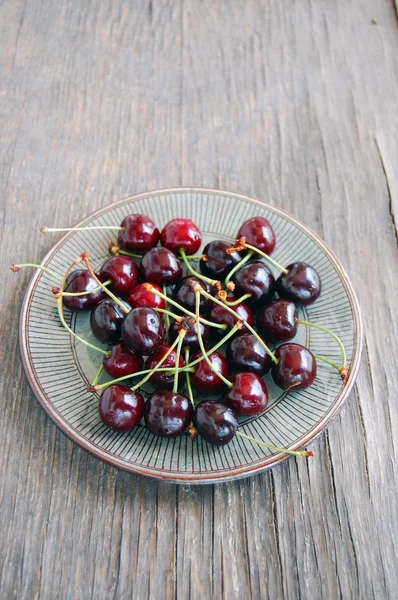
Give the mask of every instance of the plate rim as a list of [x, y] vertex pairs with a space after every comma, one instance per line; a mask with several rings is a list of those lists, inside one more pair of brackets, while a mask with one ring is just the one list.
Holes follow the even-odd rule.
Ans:
[[[197, 484], [209, 484], [240, 479], [269, 469], [287, 459], [290, 455], [282, 452], [266, 458], [259, 464], [240, 466], [226, 472], [203, 474], [162, 472], [131, 463], [131, 466], [124, 460], [105, 452], [101, 447], [85, 440], [59, 416], [51, 401], [36, 383], [34, 366], [30, 358], [27, 341], [25, 337], [28, 318], [28, 308], [36, 283], [42, 273], [38, 270], [32, 277], [26, 289], [21, 308], [19, 324], [19, 345], [22, 362], [30, 386], [41, 406], [59, 429], [71, 440], [90, 454], [113, 467], [132, 473], [148, 476], [155, 479], [174, 483]], [[363, 346], [363, 323], [358, 299], [350, 279], [340, 261], [317, 233], [288, 212], [265, 201], [251, 196], [217, 188], [184, 186], [180, 187], [162, 188], [128, 195], [90, 213], [72, 227], [79, 227], [113, 208], [131, 201], [135, 202], [141, 198], [150, 198], [154, 196], [176, 193], [190, 193], [209, 194], [232, 197], [264, 207], [288, 220], [314, 240], [331, 260], [339, 274], [346, 291], [352, 302], [355, 344], [351, 368], [346, 386], [342, 389], [332, 407], [321, 421], [289, 448], [295, 450], [308, 444], [317, 438], [343, 407], [353, 387], [358, 373]], [[47, 252], [39, 264], [44, 266], [65, 242], [77, 232], [71, 231], [61, 236]]]

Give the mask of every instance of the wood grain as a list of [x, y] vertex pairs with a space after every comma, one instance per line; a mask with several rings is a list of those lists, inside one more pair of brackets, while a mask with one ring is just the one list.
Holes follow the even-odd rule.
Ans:
[[[398, 33], [395, 3], [390, 0], [333, 0], [329, 2], [279, 0], [209, 1], [122, 0], [81, 2], [40, 0], [0, 1], [0, 128], [0, 169], [2, 285], [0, 289], [2, 337], [0, 503], [0, 586], [2, 598], [107, 598], [231, 598], [274, 599], [397, 598], [396, 466], [398, 326], [395, 318], [398, 289], [397, 232], [398, 190]], [[11, 274], [6, 267], [15, 261], [39, 261], [53, 241], [37, 232], [41, 225], [69, 225], [95, 209], [134, 192], [176, 185], [206, 185], [251, 194], [288, 210], [320, 234], [341, 259], [358, 292], [366, 328], [366, 351], [355, 391], [343, 411], [311, 447], [317, 455], [310, 461], [291, 459], [273, 471], [234, 483], [197, 488], [179, 487], [131, 476], [103, 465], [72, 444], [48, 419], [30, 392], [18, 354], [18, 313], [30, 273]]]

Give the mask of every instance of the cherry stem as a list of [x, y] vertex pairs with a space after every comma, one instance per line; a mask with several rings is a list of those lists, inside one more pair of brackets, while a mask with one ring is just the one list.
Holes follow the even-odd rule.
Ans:
[[[63, 297], [65, 296], [70, 297], [78, 297], [88, 295], [102, 289], [101, 286], [98, 286], [94, 288], [83, 292], [76, 293], [62, 292], [62, 294], [59, 290], [58, 294]], [[113, 282], [110, 280], [107, 281], [102, 284], [106, 286], [111, 284]]]
[[120, 306], [120, 307], [125, 314], [127, 314], [131, 311], [109, 290], [107, 288], [99, 279], [94, 272], [89, 262], [88, 254], [84, 251], [81, 255], [82, 259], [85, 263], [88, 270], [91, 276], [97, 283], [105, 292], [108, 296], [112, 298], [115, 303]]
[[[190, 377], [190, 372], [188, 369], [185, 373], [186, 384], [188, 395], [189, 398], [192, 404], [193, 408], [195, 408], [195, 404], [194, 400], [192, 387]], [[185, 347], [185, 363], [187, 364], [189, 363], [190, 355], [189, 347]]]
[[[171, 304], [177, 308], [182, 312], [190, 316], [196, 320], [196, 315], [172, 299], [168, 297], [154, 288], [150, 283], [144, 283], [144, 288], [148, 291], [162, 298], [167, 302]], [[209, 326], [224, 330], [228, 327], [224, 324], [218, 324], [207, 320], [200, 316], [200, 322]]]
[[182, 318], [182, 317], [170, 311], [165, 309], [161, 309], [156, 307], [154, 310], [163, 314], [170, 316], [176, 320], [177, 322], [181, 322]]
[[262, 441], [242, 433], [240, 431], [236, 431], [236, 435], [255, 443], [263, 446], [269, 449], [294, 455], [303, 457], [307, 457], [314, 456], [313, 452], [309, 451], [295, 451], [283, 448], [280, 448], [266, 443]]
[[[265, 343], [261, 338], [257, 332], [244, 320], [232, 309], [227, 305], [206, 292], [203, 288], [198, 289], [201, 286], [197, 286], [198, 292], [202, 295], [210, 299], [215, 303], [219, 305], [224, 308], [234, 316], [237, 320], [242, 322], [246, 327], [254, 336], [264, 348], [275, 364], [278, 364], [278, 360], [274, 354]], [[196, 291], [195, 288], [196, 286], [193, 287], [194, 291]]]
[[199, 254], [201, 255], [190, 255], [186, 257], [188, 261], [189, 260], [193, 260], [193, 261], [197, 260], [201, 260], [203, 258], [203, 254]]
[[339, 346], [341, 351], [342, 359], [342, 366], [337, 368], [343, 378], [347, 375], [346, 362], [347, 362], [345, 349], [343, 344], [341, 340], [337, 335], [327, 328], [321, 325], [303, 320], [300, 319], [296, 319], [296, 323], [305, 325], [316, 328], [329, 334], [335, 339]]
[[286, 275], [288, 274], [288, 270], [282, 266], [267, 254], [262, 251], [254, 246], [250, 245], [245, 242], [245, 246], [249, 249], [259, 254], [273, 265], [283, 273]]
[[179, 335], [164, 355], [154, 368], [150, 370], [144, 378], [133, 387], [131, 388], [134, 392], [147, 381], [154, 373], [158, 371], [161, 366], [165, 361], [171, 353], [176, 346], [180, 343], [180, 339], [185, 336], [185, 329], [180, 331], [184, 331], [184, 334]]
[[125, 228], [118, 226], [91, 226], [87, 227], [83, 227], [65, 228], [55, 228], [41, 227], [40, 230], [42, 233], [55, 232], [82, 231], [91, 230], [115, 230], [124, 231]]
[[226, 286], [230, 280], [235, 273], [237, 271], [247, 262], [248, 262], [253, 254], [253, 252], [249, 251], [246, 255], [246, 256], [242, 258], [240, 262], [236, 264], [228, 274], [225, 279], [224, 282]]
[[[98, 391], [109, 386], [119, 382], [139, 376], [145, 375], [153, 371], [148, 369], [134, 373], [123, 376], [104, 383], [100, 385], [90, 386], [88, 391]], [[166, 372], [170, 376], [170, 367], [158, 368], [156, 372]], [[182, 369], [178, 370], [182, 372]], [[171, 374], [173, 374], [174, 370], [173, 372]]]
[[184, 340], [185, 334], [186, 336], [186, 330], [182, 328], [179, 332], [178, 338], [178, 342], [176, 350], [176, 357], [174, 375], [173, 389], [173, 393], [177, 393], [178, 389], [179, 379], [179, 362], [181, 351], [182, 344]]
[[143, 254], [138, 254], [127, 251], [122, 249], [118, 246], [112, 241], [111, 240], [108, 244], [108, 245], [110, 252], [114, 255], [119, 255], [119, 254], [135, 258], [141, 259], [143, 256]]
[[229, 306], [235, 306], [242, 303], [243, 302], [247, 299], [248, 299], [253, 295], [250, 293], [248, 293], [233, 301], [228, 301], [227, 297], [226, 297], [222, 300], [224, 304], [228, 305]]
[[60, 320], [65, 329], [72, 335], [81, 342], [87, 346], [107, 356], [109, 355], [109, 351], [106, 351], [88, 342], [75, 333], [67, 324], [64, 317], [62, 299], [62, 295], [56, 299], [57, 307]]
[[195, 294], [196, 311], [197, 329], [197, 334], [199, 346], [202, 353], [204, 359], [217, 376], [224, 382], [224, 384], [231, 388], [233, 385], [229, 380], [224, 377], [221, 373], [216, 370], [206, 352], [203, 341], [202, 336], [199, 325], [200, 298], [201, 294], [198, 288], [202, 289], [198, 283], [194, 288]]
[[14, 264], [9, 268], [14, 272], [18, 272], [21, 268], [30, 267], [34, 268], [39, 269], [45, 272], [49, 275], [61, 282], [63, 281], [63, 278], [59, 275], [46, 267], [39, 265], [31, 263], [26, 263], [22, 264]]
[[103, 366], [102, 363], [92, 383], [92, 386], [95, 386], [98, 382], [103, 371]]
[[196, 278], [201, 280], [209, 284], [209, 285], [217, 287], [217, 283], [221, 289], [221, 285], [219, 281], [211, 279], [199, 273], [190, 265], [188, 260], [184, 249], [180, 249], [180, 256], [184, 263], [189, 273]]
[[[166, 329], [168, 330], [170, 326], [170, 320], [168, 312], [167, 313], [167, 309], [164, 314], [165, 314]], [[163, 293], [167, 298], [167, 293], [166, 284], [163, 284], [162, 289], [163, 287]], [[168, 308], [168, 304], [166, 299], [165, 301], [166, 309]]]

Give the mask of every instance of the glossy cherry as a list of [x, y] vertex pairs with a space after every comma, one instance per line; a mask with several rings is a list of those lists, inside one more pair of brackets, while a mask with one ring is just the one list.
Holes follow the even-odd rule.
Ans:
[[[211, 289], [208, 284], [193, 276], [188, 276], [181, 279], [174, 288], [173, 295], [174, 300], [187, 309], [194, 312], [196, 305], [196, 298], [195, 293], [192, 288], [192, 284], [198, 283], [203, 289], [209, 293], [211, 293]], [[211, 299], [201, 296], [200, 299], [200, 312], [203, 314], [207, 314], [214, 304]]]
[[227, 348], [227, 359], [230, 366], [233, 370], [242, 371], [250, 371], [259, 375], [263, 375], [270, 370], [272, 361], [264, 347], [254, 335], [249, 333], [236, 337], [235, 335]]
[[147, 429], [151, 432], [157, 435], [168, 438], [173, 438], [182, 434], [186, 429], [190, 422], [192, 413], [192, 405], [190, 400], [186, 396], [171, 391], [159, 390], [151, 394], [145, 404], [144, 411], [144, 418]]
[[277, 342], [287, 342], [294, 338], [297, 332], [297, 323], [298, 313], [296, 305], [292, 301], [281, 298], [272, 301], [266, 305], [259, 308], [257, 315], [257, 325], [260, 332], [269, 340]]
[[234, 252], [230, 254], [225, 251], [231, 247], [231, 243], [227, 243], [220, 240], [215, 240], [206, 245], [203, 251], [203, 254], [206, 258], [200, 260], [200, 269], [203, 274], [215, 280], [224, 279], [232, 268], [237, 264], [238, 264], [243, 256], [243, 253]]
[[[149, 380], [152, 385], [157, 388], [171, 390], [173, 389], [174, 379], [174, 375], [169, 375], [164, 371], [156, 371]], [[162, 344], [159, 348], [148, 357], [145, 364], [145, 369], [152, 370], [160, 361], [170, 348], [170, 346], [166, 344]], [[168, 367], [172, 370], [176, 367], [176, 349], [173, 349], [169, 355], [162, 364], [160, 368]], [[179, 361], [179, 367], [181, 368], [186, 364], [180, 354]], [[179, 373], [179, 380], [183, 379], [183, 373]]]
[[132, 214], [125, 217], [121, 223], [121, 227], [124, 227], [124, 231], [120, 231], [118, 237], [118, 245], [124, 250], [144, 252], [157, 245], [159, 238], [159, 230], [150, 218], [142, 214]]
[[199, 403], [196, 407], [193, 414], [193, 423], [199, 434], [208, 442], [219, 446], [227, 444], [234, 438], [237, 427], [237, 423], [236, 418], [232, 409], [221, 403], [210, 400], [206, 400]]
[[121, 329], [124, 317], [124, 313], [120, 306], [110, 298], [105, 298], [93, 309], [90, 315], [90, 325], [93, 335], [100, 341], [104, 343], [110, 343], [119, 340], [121, 336]]
[[[215, 303], [209, 315], [209, 320], [219, 324], [226, 324], [229, 330], [233, 328], [238, 319], [225, 308]], [[240, 319], [245, 320], [249, 325], [254, 326], [254, 315], [250, 308], [245, 303], [241, 303], [231, 308], [239, 315]], [[244, 326], [236, 332], [236, 336], [242, 335], [249, 332], [247, 328]], [[225, 335], [225, 331], [218, 330], [219, 334]], [[232, 301], [235, 299], [229, 296], [226, 300]]]
[[[71, 272], [66, 280], [66, 285], [64, 291], [70, 293], [77, 293], [86, 292], [94, 288], [98, 288], [98, 284], [86, 269], [80, 269]], [[63, 296], [63, 303], [65, 307], [73, 311], [80, 311], [91, 310], [106, 296], [102, 289], [97, 289], [97, 291], [81, 296]]]
[[[197, 331], [197, 323], [192, 321], [191, 317], [187, 316], [182, 318], [182, 322], [181, 323], [173, 321], [169, 329], [169, 338], [171, 342], [176, 339], [181, 328], [183, 326], [186, 331], [186, 334], [184, 338], [184, 346], [188, 347], [192, 350], [197, 350], [199, 346]], [[207, 324], [200, 323], [200, 329], [201, 335], [204, 345], [206, 345], [210, 336], [210, 328]]]
[[116, 255], [108, 258], [102, 265], [99, 272], [99, 277], [102, 282], [109, 280], [113, 281], [110, 288], [113, 293], [117, 295], [127, 295], [137, 284], [139, 277], [139, 270], [137, 265], [131, 257], [123, 255]]
[[113, 384], [104, 390], [100, 396], [98, 405], [100, 417], [106, 425], [119, 432], [124, 432], [130, 430], [139, 423], [143, 415], [144, 407], [144, 400], [142, 395], [138, 391], [134, 392], [129, 388], [120, 384]]
[[260, 413], [266, 408], [268, 401], [268, 392], [267, 387], [263, 380], [255, 373], [247, 372], [242, 372], [229, 376], [234, 387], [228, 388], [224, 391], [223, 398], [226, 403], [230, 406], [237, 415], [242, 416], [256, 415]]
[[122, 327], [122, 339], [128, 348], [147, 355], [154, 351], [162, 344], [165, 332], [164, 324], [156, 311], [147, 307], [138, 307], [130, 311], [125, 317]]
[[187, 255], [193, 255], [199, 250], [202, 240], [202, 236], [199, 229], [192, 220], [183, 218], [175, 218], [166, 224], [162, 231], [161, 230], [160, 239], [161, 245], [176, 253], [183, 249]]
[[290, 342], [283, 344], [276, 349], [275, 355], [278, 360], [278, 364], [273, 364], [271, 372], [274, 381], [281, 389], [296, 391], [305, 389], [312, 384], [316, 376], [316, 361], [314, 356], [310, 350], [299, 344]]
[[142, 369], [143, 361], [142, 355], [137, 352], [128, 349], [126, 345], [122, 342], [118, 342], [111, 345], [109, 349], [110, 353], [109, 356], [104, 356], [103, 363], [104, 370], [114, 378], [117, 378], [136, 373]]
[[309, 305], [316, 301], [321, 292], [321, 280], [316, 270], [308, 264], [300, 262], [296, 262], [285, 267], [289, 273], [280, 275], [276, 282], [276, 290], [279, 296], [291, 300], [296, 303], [303, 305]]
[[144, 255], [141, 262], [140, 271], [142, 279], [151, 283], [155, 283], [159, 285], [166, 284], [175, 283], [181, 278], [182, 272], [181, 263], [174, 253], [168, 249], [163, 247], [157, 247], [150, 250]]
[[[224, 383], [213, 370], [219, 371], [224, 377], [228, 377], [228, 363], [224, 356], [216, 351], [210, 354], [209, 358], [214, 369], [212, 369], [204, 359], [194, 366], [195, 372], [191, 374], [191, 383], [199, 392], [213, 392], [222, 388]], [[202, 356], [201, 350], [192, 355], [191, 360], [192, 362]]]
[[276, 245], [276, 238], [274, 230], [268, 220], [258, 216], [248, 219], [240, 228], [237, 235], [237, 239], [245, 237], [247, 243], [261, 250], [265, 253], [269, 255], [272, 253]]
[[[128, 297], [128, 303], [134, 308], [145, 306], [145, 307], [165, 309], [166, 308], [166, 304], [165, 300], [157, 295], [150, 291], [146, 290], [145, 283], [140, 283], [131, 291]], [[161, 288], [155, 284], [151, 284], [154, 289], [160, 292], [162, 292]]]
[[233, 279], [235, 286], [235, 295], [237, 296], [249, 293], [253, 296], [245, 301], [250, 306], [257, 307], [271, 300], [275, 292], [275, 280], [271, 271], [264, 262], [256, 261], [245, 265], [234, 274]]

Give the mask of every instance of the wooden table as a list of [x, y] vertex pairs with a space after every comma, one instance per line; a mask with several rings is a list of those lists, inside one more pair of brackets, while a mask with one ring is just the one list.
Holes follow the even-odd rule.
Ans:
[[[6, 0], [0, 3], [1, 51], [1, 139], [0, 170], [2, 284], [0, 288], [2, 350], [1, 385], [1, 530], [0, 559], [1, 598], [33, 599], [283, 599], [382, 599], [398, 597], [396, 550], [397, 516], [395, 467], [398, 334], [397, 318], [398, 276], [396, 216], [398, 208], [398, 19], [393, 0], [244, 0], [173, 0], [122, 0], [94, 1]], [[169, 485], [114, 470], [86, 454], [55, 428], [31, 393], [18, 355], [18, 312], [31, 273], [12, 274], [7, 268], [11, 262], [40, 261], [55, 239], [38, 233], [40, 225], [69, 225], [109, 202], [135, 192], [180, 185], [217, 187], [254, 195], [291, 212], [323, 237], [343, 263], [359, 295], [366, 329], [365, 351], [356, 387], [341, 414], [313, 444], [314, 460], [290, 459], [270, 472], [234, 483], [195, 487]]]

